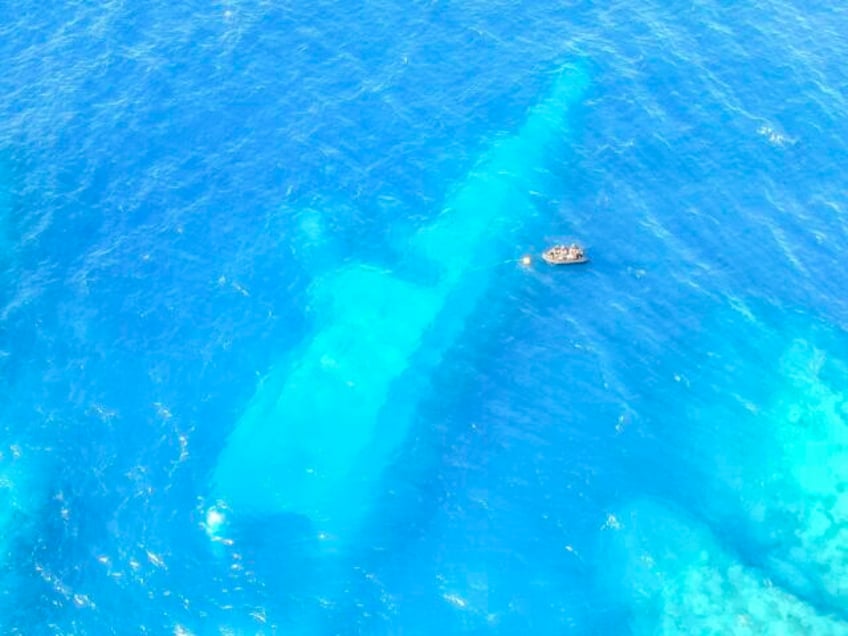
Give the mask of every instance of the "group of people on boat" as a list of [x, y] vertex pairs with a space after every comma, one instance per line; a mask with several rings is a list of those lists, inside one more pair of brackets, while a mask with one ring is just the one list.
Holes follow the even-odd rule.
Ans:
[[587, 260], [583, 248], [573, 242], [570, 246], [560, 245], [556, 245], [550, 248], [543, 253], [543, 259], [550, 264], [567, 264], [584, 262]]

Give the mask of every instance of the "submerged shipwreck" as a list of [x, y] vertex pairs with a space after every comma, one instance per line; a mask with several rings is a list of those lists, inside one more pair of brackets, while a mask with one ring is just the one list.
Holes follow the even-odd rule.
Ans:
[[[566, 67], [558, 74], [550, 94], [531, 110], [517, 135], [500, 140], [457, 187], [436, 219], [398, 241], [396, 267], [360, 262], [332, 269], [314, 279], [308, 294], [313, 321], [310, 335], [263, 379], [223, 447], [211, 477], [207, 529], [214, 538], [224, 533], [228, 518], [258, 519], [294, 516], [308, 520], [315, 534], [347, 539], [374, 507], [380, 478], [397, 458], [434, 369], [465, 331], [470, 316], [498, 281], [498, 265], [512, 259], [535, 214], [534, 193], [547, 191], [553, 171], [570, 146], [573, 117], [590, 83], [582, 67]], [[718, 633], [847, 633], [848, 527], [848, 492], [845, 462], [848, 407], [842, 392], [824, 385], [824, 375], [847, 377], [838, 364], [820, 377], [823, 353], [800, 346], [789, 349], [786, 377], [799, 402], [777, 410], [766, 437], [756, 428], [755, 439], [770, 438], [780, 467], [738, 460], [753, 477], [744, 483], [768, 485], [746, 490], [742, 510], [752, 510], [750, 519], [740, 512], [731, 517], [766, 554], [759, 563], [744, 563], [701, 521], [649, 497], [623, 503], [602, 527], [601, 546], [622, 571], [604, 574], [614, 584], [609, 602], [623, 605], [634, 634]], [[587, 262], [581, 247], [557, 245], [542, 255], [545, 262], [557, 266]], [[780, 518], [786, 527], [769, 526], [770, 518]], [[685, 436], [704, 427], [681, 427]], [[717, 519], [725, 512], [716, 508], [707, 515]], [[705, 481], [704, 490], [723, 490]]]
[[570, 142], [572, 115], [584, 98], [589, 82], [586, 71], [577, 65], [560, 68], [549, 95], [532, 109], [517, 135], [500, 139], [456, 189], [434, 221], [403, 238], [395, 247], [402, 256], [395, 271], [369, 263], [346, 264], [314, 279], [308, 294], [314, 320], [312, 331], [300, 348], [265, 377], [225, 443], [209, 485], [216, 504], [207, 523], [212, 533], [225, 521], [224, 507], [236, 516], [294, 514], [309, 518], [316, 531], [341, 536], [350, 531], [371, 506], [375, 482], [394, 459], [406, 436], [421, 392], [426, 392], [429, 374], [465, 329], [468, 317], [496, 281], [497, 265], [515, 257], [516, 242], [536, 213], [534, 197], [545, 189]]

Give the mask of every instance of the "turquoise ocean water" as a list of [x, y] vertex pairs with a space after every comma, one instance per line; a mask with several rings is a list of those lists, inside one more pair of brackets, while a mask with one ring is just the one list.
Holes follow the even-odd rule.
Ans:
[[[0, 4], [0, 539], [0, 634], [848, 634], [848, 268], [848, 206], [844, 166], [848, 164], [848, 13], [835, 2], [686, 3], [396, 2], [30, 3]], [[583, 242], [593, 260], [581, 268], [547, 268], [537, 255], [552, 242]]]

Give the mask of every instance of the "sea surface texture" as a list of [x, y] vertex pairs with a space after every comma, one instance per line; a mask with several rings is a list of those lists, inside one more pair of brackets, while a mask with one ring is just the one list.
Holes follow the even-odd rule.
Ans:
[[[848, 27], [848, 11], [838, 2], [777, 1], [744, 2], [338, 1], [36, 2], [0, 3], [0, 565], [0, 634], [19, 635], [614, 635], [848, 635]], [[554, 268], [539, 258], [546, 246], [574, 241], [586, 247], [589, 264]]]

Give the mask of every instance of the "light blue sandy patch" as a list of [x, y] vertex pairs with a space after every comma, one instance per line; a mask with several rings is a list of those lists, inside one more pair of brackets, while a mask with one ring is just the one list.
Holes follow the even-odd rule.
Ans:
[[670, 635], [685, 634], [719, 636], [730, 634], [742, 636], [779, 635], [848, 635], [848, 624], [830, 616], [819, 614], [809, 605], [776, 586], [760, 571], [746, 567], [721, 548], [709, 530], [677, 512], [653, 500], [639, 500], [624, 507], [608, 517], [602, 532], [602, 552], [611, 569], [598, 574], [613, 588], [613, 596], [626, 602], [633, 635]]
[[350, 205], [322, 198], [305, 206], [292, 209], [284, 209], [278, 213], [293, 219], [293, 228], [295, 239], [292, 243], [297, 260], [314, 276], [324, 273], [331, 269], [340, 265], [348, 250], [341, 231], [333, 224], [340, 218], [351, 218], [356, 212]]

